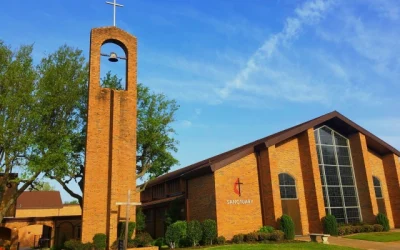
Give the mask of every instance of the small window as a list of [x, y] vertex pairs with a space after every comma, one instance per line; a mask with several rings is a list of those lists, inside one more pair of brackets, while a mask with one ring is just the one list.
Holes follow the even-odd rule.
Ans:
[[377, 177], [373, 176], [373, 181], [376, 197], [377, 198], [383, 198], [382, 193], [381, 185], [380, 181]]
[[297, 199], [296, 188], [295, 181], [293, 177], [292, 177], [288, 174], [283, 173], [278, 175], [280, 188], [281, 199]]

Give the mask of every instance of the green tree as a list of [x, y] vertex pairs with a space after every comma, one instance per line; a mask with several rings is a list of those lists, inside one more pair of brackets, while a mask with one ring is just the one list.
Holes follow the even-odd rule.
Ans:
[[50, 183], [46, 182], [41, 182], [37, 184], [36, 184], [34, 189], [31, 190], [36, 191], [54, 191], [56, 190], [54, 186], [50, 185]]
[[[0, 214], [0, 222], [21, 193], [27, 189], [35, 187], [45, 175], [64, 176], [74, 171], [72, 166], [76, 166], [83, 160], [80, 156], [81, 152], [75, 150], [75, 142], [80, 136], [82, 123], [79, 113], [80, 100], [87, 81], [87, 65], [81, 51], [64, 45], [54, 52], [43, 58], [38, 64], [34, 65], [32, 57], [33, 46], [22, 46], [14, 51], [0, 40], [0, 163], [0, 203], [2, 208]], [[4, 200], [4, 194], [9, 185], [17, 186], [17, 190], [10, 199]], [[16, 177], [14, 173], [20, 173]]]

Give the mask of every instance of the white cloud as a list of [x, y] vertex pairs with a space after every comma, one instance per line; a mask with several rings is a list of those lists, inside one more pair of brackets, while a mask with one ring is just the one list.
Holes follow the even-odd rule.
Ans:
[[183, 127], [191, 127], [192, 126], [192, 122], [188, 120], [183, 120], [181, 123]]
[[259, 92], [260, 89], [264, 94], [263, 89], [268, 91], [272, 90], [276, 91], [268, 95], [283, 94], [283, 97], [294, 101], [315, 100], [315, 98], [310, 98], [310, 92], [315, 87], [301, 81], [304, 79], [295, 79], [291, 77], [283, 72], [273, 72], [284, 79], [279, 79], [275, 78], [276, 82], [261, 82], [259, 78], [257, 81], [250, 82], [250, 78], [259, 73], [261, 69], [268, 70], [269, 65], [269, 61], [274, 54], [278, 54], [280, 47], [286, 45], [295, 39], [299, 34], [304, 24], [312, 24], [317, 23], [333, 3], [330, 1], [315, 0], [306, 2], [300, 7], [295, 10], [295, 16], [287, 18], [284, 27], [282, 31], [273, 35], [263, 43], [263, 45], [255, 51], [251, 57], [249, 58], [245, 67], [239, 71], [234, 79], [226, 84], [224, 88], [218, 90], [219, 95], [223, 98], [227, 98], [236, 90]]

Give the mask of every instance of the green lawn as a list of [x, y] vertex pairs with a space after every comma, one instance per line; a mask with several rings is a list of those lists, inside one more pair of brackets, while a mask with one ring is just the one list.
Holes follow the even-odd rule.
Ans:
[[339, 246], [329, 245], [325, 245], [321, 243], [313, 243], [309, 242], [305, 243], [301, 242], [302, 243], [295, 243], [263, 244], [235, 244], [231, 245], [219, 246], [205, 248], [201, 248], [201, 250], [205, 249], [210, 250], [277, 250], [306, 249], [339, 250], [353, 250], [356, 248], [351, 248]]
[[356, 234], [351, 236], [347, 236], [346, 238], [363, 240], [381, 242], [385, 242], [400, 241], [400, 232], [381, 232], [379, 233], [364, 233]]

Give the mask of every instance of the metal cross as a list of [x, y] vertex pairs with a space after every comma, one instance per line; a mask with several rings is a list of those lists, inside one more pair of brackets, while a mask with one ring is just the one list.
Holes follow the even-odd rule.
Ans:
[[126, 218], [125, 227], [124, 244], [124, 249], [126, 250], [127, 248], [128, 237], [128, 233], [129, 215], [129, 209], [131, 205], [136, 206], [138, 206], [142, 204], [139, 202], [130, 202], [131, 190], [128, 190], [128, 193], [127, 202], [118, 202], [115, 204], [119, 206], [124, 205], [126, 205]]
[[116, 0], [113, 1], [115, 2], [105, 2], [108, 4], [113, 5], [113, 12], [114, 10], [113, 14], [114, 12], [113, 17], [113, 25], [116, 26], [116, 7], [123, 7], [123, 5], [116, 3]]

